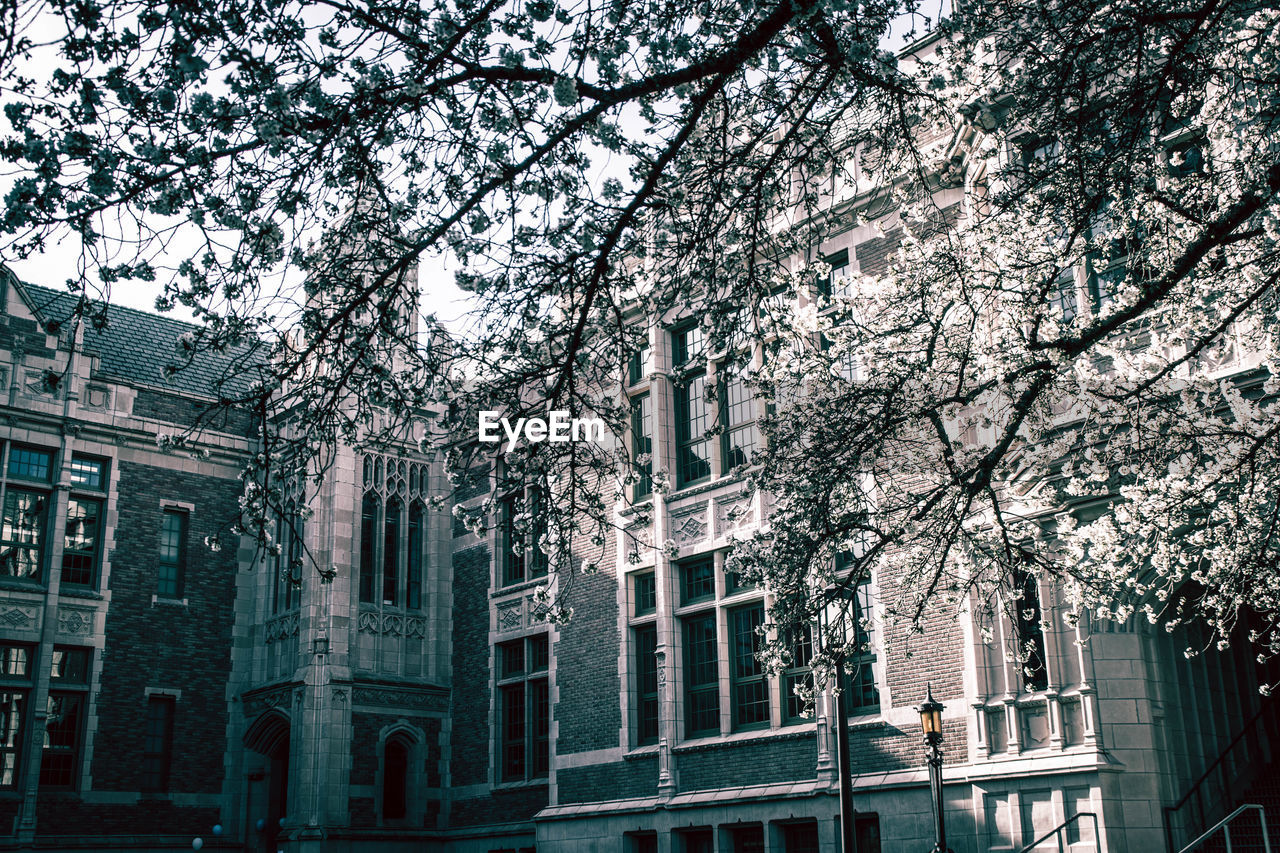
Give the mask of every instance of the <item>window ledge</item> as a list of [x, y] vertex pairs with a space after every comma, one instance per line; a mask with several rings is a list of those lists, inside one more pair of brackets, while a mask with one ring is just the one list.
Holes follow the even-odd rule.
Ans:
[[744, 743], [760, 741], [796, 740], [812, 737], [816, 734], [816, 726], [813, 722], [771, 729], [756, 729], [724, 735], [698, 737], [684, 741], [673, 748], [674, 753], [706, 751], [736, 746]]
[[105, 600], [103, 595], [94, 589], [86, 586], [69, 585], [60, 587], [60, 595], [64, 597], [69, 597], [100, 601]]
[[642, 759], [657, 755], [659, 750], [659, 745], [655, 743], [636, 747], [627, 752], [623, 756], [624, 760], [629, 760]]
[[177, 599], [162, 597], [153, 594], [151, 597], [151, 606], [154, 607], [158, 604], [168, 606], [180, 606], [184, 608], [189, 607], [189, 602], [187, 598]]
[[503, 782], [491, 784], [491, 791], [496, 792], [524, 790], [533, 788], [549, 786], [549, 780], [545, 777], [523, 781]]
[[541, 585], [547, 585], [549, 582], [549, 575], [544, 575], [534, 579], [522, 581], [498, 588], [490, 592], [490, 597], [495, 599], [528, 591], [533, 589]]

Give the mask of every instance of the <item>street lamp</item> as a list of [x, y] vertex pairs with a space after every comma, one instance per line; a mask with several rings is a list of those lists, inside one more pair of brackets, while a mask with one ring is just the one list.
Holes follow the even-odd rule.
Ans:
[[834, 622], [839, 626], [841, 643], [834, 656], [835, 672], [837, 692], [834, 724], [837, 736], [837, 770], [839, 777], [839, 797], [840, 807], [841, 853], [858, 853], [854, 827], [855, 811], [853, 804], [851, 758], [848, 728], [844, 643], [847, 639], [849, 602], [852, 594], [845, 586], [835, 590], [828, 590], [832, 600], [819, 612], [819, 648], [825, 640], [825, 635]]
[[928, 750], [927, 759], [935, 820], [936, 843], [932, 853], [952, 853], [946, 843], [942, 775], [943, 756], [941, 747], [943, 739], [942, 718], [943, 705], [932, 697], [931, 684], [927, 688], [926, 700], [918, 707], [926, 746]]

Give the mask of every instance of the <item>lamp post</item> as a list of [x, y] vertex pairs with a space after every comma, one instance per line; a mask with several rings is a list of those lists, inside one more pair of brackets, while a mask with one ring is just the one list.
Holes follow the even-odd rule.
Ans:
[[927, 759], [935, 821], [936, 843], [932, 853], [952, 853], [946, 843], [942, 774], [943, 756], [941, 747], [943, 739], [942, 718], [943, 705], [932, 697], [931, 684], [927, 688], [927, 697], [918, 709], [921, 719], [925, 743], [928, 748]]
[[[855, 832], [855, 810], [853, 804], [851, 758], [849, 741], [844, 648], [842, 642], [834, 659], [837, 691], [834, 723], [837, 739], [837, 770], [839, 777], [839, 801], [840, 809], [841, 853], [858, 853]], [[841, 589], [834, 592], [834, 599], [844, 601], [845, 605], [837, 605], [837, 612], [833, 615], [829, 606], [820, 611], [819, 626], [819, 643], [823, 642], [832, 622], [837, 619], [843, 635], [847, 630], [844, 608], [849, 598], [848, 590]], [[848, 639], [842, 635], [841, 640]]]

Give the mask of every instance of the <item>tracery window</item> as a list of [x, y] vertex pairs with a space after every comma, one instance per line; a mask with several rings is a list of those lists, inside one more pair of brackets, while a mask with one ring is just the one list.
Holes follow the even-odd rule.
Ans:
[[428, 495], [429, 470], [425, 464], [368, 453], [362, 460], [362, 478], [363, 492], [360, 505], [359, 580], [359, 595], [361, 603], [416, 610], [423, 608], [428, 546], [426, 502]]

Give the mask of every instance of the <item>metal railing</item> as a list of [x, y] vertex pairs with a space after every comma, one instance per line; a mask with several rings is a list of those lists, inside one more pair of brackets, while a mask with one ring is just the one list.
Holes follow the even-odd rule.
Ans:
[[1242, 813], [1249, 810], [1257, 810], [1261, 826], [1265, 853], [1271, 853], [1271, 846], [1264, 808], [1258, 804], [1244, 804], [1236, 809], [1177, 853], [1187, 853], [1201, 845], [1219, 830], [1223, 830], [1226, 849], [1226, 853], [1232, 853], [1233, 849], [1231, 839], [1229, 824]]
[[[1238, 789], [1239, 775], [1257, 760], [1257, 746], [1268, 742], [1267, 726], [1273, 722], [1276, 713], [1275, 698], [1263, 700], [1260, 707], [1176, 804], [1164, 807], [1164, 820], [1169, 853], [1175, 852], [1174, 828], [1175, 818], [1186, 805], [1192, 805], [1199, 827], [1204, 825], [1217, 807], [1227, 801], [1232, 791]], [[1246, 743], [1242, 754], [1237, 755], [1236, 750], [1248, 738], [1253, 738], [1254, 745]], [[1187, 829], [1188, 820], [1184, 819], [1182, 829]], [[1211, 787], [1217, 788], [1215, 792], [1210, 792]]]
[[1097, 815], [1091, 812], [1081, 812], [1074, 815], [1030, 844], [1022, 848], [1018, 853], [1028, 853], [1046, 840], [1051, 836], [1057, 835], [1058, 848], [1061, 853], [1065, 853], [1066, 849], [1064, 842], [1063, 834], [1067, 827], [1082, 818], [1089, 818], [1093, 820], [1093, 844], [1095, 850], [1100, 850], [1099, 841], [1099, 825]]

